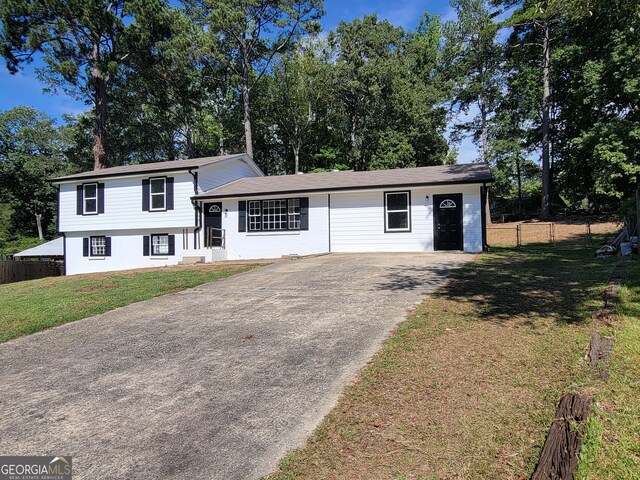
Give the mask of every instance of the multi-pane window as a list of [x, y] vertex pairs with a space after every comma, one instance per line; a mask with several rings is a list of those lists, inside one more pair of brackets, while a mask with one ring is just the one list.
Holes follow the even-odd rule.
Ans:
[[98, 213], [98, 187], [97, 183], [83, 185], [83, 214], [94, 214]]
[[410, 196], [409, 192], [385, 192], [385, 225], [386, 231], [411, 231], [410, 220]]
[[150, 210], [166, 210], [166, 178], [150, 178]]
[[151, 235], [151, 255], [169, 255], [169, 235]]
[[258, 201], [249, 201], [247, 206], [248, 228], [249, 231], [268, 231], [291, 230], [300, 230], [300, 219], [301, 207], [299, 197], [292, 199], [277, 199]]
[[91, 241], [90, 248], [91, 246], [90, 255], [93, 256], [101, 256], [101, 257], [106, 255], [106, 239], [103, 235], [99, 237], [91, 237]]
[[264, 200], [262, 204], [262, 224], [263, 230], [269, 231], [270, 230], [287, 230], [287, 200]]
[[248, 201], [248, 223], [249, 231], [260, 231], [262, 222], [261, 217], [261, 201]]
[[288, 199], [288, 228], [291, 230], [300, 230], [300, 199]]

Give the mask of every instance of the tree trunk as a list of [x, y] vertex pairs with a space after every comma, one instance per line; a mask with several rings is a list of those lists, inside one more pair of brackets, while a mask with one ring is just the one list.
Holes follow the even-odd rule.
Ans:
[[37, 227], [38, 232], [38, 236], [41, 241], [45, 240], [44, 239], [42, 225], [42, 214], [37, 213], [39, 214], [35, 214]]
[[523, 216], [522, 199], [522, 174], [521, 163], [520, 159], [517, 159], [516, 164], [517, 174], [518, 196], [518, 220], [522, 220]]
[[251, 128], [250, 109], [249, 87], [248, 86], [249, 79], [247, 78], [243, 80], [242, 92], [243, 104], [243, 120], [245, 136], [246, 152], [249, 156], [253, 158], [252, 132]]
[[551, 190], [550, 153], [549, 131], [550, 117], [550, 21], [544, 22], [543, 43], [543, 53], [542, 72], [543, 87], [542, 110], [542, 198], [540, 216], [543, 219], [549, 219], [551, 212], [550, 204], [551, 200], [550, 194]]
[[97, 65], [99, 58], [99, 48], [98, 44], [94, 44], [92, 54], [93, 67], [91, 72], [93, 83], [94, 105], [95, 122], [93, 136], [94, 143], [92, 150], [94, 161], [94, 170], [97, 170], [109, 167], [108, 152], [108, 132], [107, 128], [108, 112], [108, 100], [107, 87], [108, 75], [101, 71]]
[[[636, 190], [635, 196], [636, 200], [636, 211], [637, 221], [636, 225], [637, 231], [636, 229], [636, 234], [640, 239], [640, 184], [639, 184]], [[631, 234], [633, 235], [633, 231]]]
[[[488, 150], [488, 143], [487, 120], [487, 112], [485, 107], [484, 100], [483, 96], [480, 96], [478, 101], [480, 109], [481, 117], [481, 128], [482, 150], [482, 154], [483, 162], [489, 165]], [[489, 195], [486, 195], [485, 210], [485, 215], [486, 223], [490, 225], [492, 224], [490, 209]]]
[[186, 122], [185, 125], [185, 133], [186, 149], [187, 157], [190, 158], [194, 158], [195, 154], [193, 142], [193, 136], [188, 122]]

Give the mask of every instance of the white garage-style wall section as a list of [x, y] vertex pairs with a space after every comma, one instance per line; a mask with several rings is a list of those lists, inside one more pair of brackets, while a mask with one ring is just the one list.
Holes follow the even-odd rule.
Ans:
[[[329, 252], [328, 207], [328, 194], [297, 194], [295, 195], [283, 195], [249, 198], [223, 199], [222, 204], [223, 214], [222, 223], [225, 233], [226, 258], [230, 260], [270, 258], [277, 258], [289, 255], [305, 255]], [[249, 231], [241, 232], [239, 226], [239, 201], [298, 198], [308, 198], [308, 230], [269, 231], [255, 232]]]
[[[84, 273], [103, 272], [140, 268], [176, 265], [182, 258], [184, 251], [183, 230], [160, 227], [153, 230], [119, 231], [97, 231], [77, 233], [69, 233], [65, 235], [66, 267], [66, 274], [71, 275]], [[92, 248], [92, 242], [94, 238], [106, 239], [99, 241], [100, 245], [108, 244], [108, 248]], [[153, 242], [162, 244], [154, 247]]]
[[[434, 240], [433, 195], [460, 193], [463, 197], [463, 230], [464, 252], [482, 252], [482, 233], [480, 201], [480, 185], [451, 185], [442, 187], [404, 188], [395, 188], [383, 190], [331, 193], [330, 223], [331, 252], [411, 252], [434, 251]], [[409, 231], [385, 231], [385, 192], [411, 192], [411, 223]]]

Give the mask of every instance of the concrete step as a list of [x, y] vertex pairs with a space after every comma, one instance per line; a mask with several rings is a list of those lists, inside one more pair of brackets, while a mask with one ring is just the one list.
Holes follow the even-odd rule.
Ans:
[[178, 264], [181, 265], [191, 265], [205, 262], [205, 257], [203, 256], [184, 256]]

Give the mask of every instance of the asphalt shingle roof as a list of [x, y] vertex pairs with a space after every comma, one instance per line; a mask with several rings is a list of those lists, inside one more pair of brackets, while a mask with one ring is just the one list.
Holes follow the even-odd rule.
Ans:
[[367, 171], [349, 171], [243, 178], [212, 189], [196, 196], [195, 198], [216, 198], [303, 192], [322, 191], [349, 190], [390, 187], [448, 184], [481, 183], [490, 183], [492, 179], [490, 168], [484, 163], [449, 165], [387, 170]]
[[55, 178], [51, 181], [83, 180], [81, 179], [130, 175], [168, 171], [182, 170], [199, 167], [231, 159], [244, 157], [247, 154], [234, 154], [227, 155], [163, 162], [159, 162], [113, 167], [98, 170], [94, 170]]

